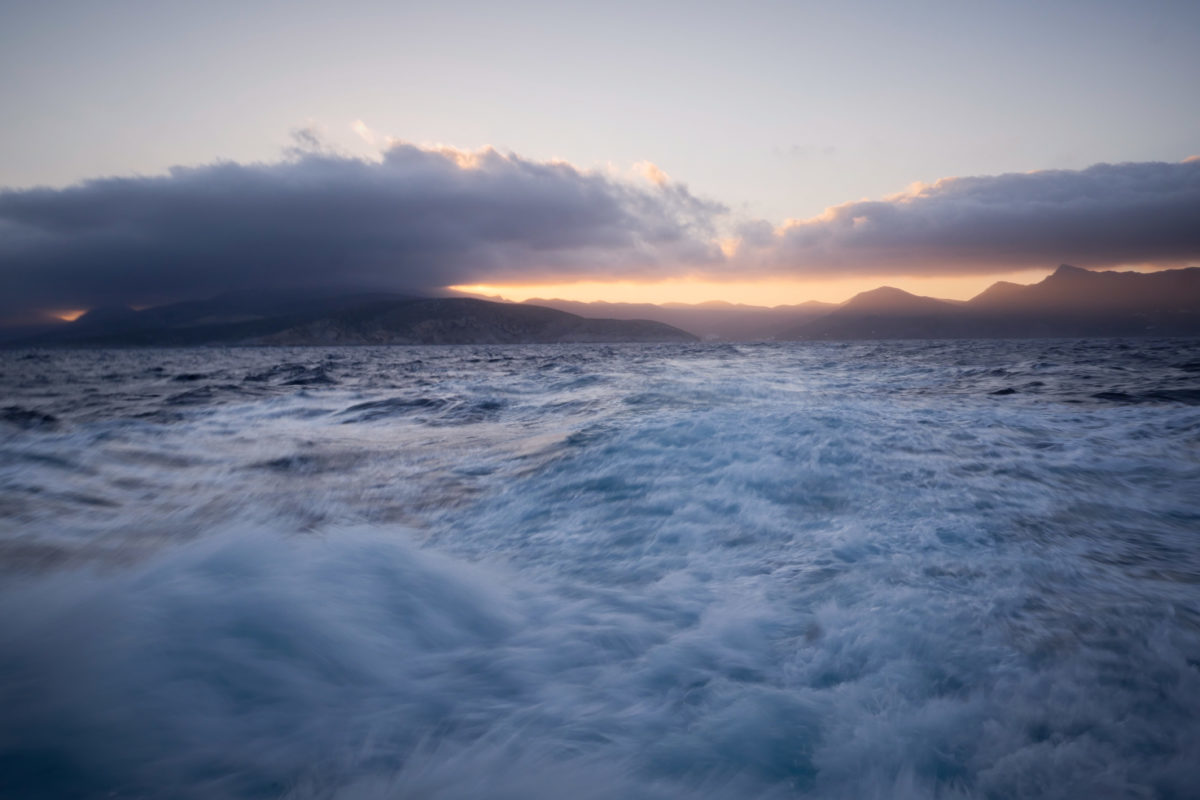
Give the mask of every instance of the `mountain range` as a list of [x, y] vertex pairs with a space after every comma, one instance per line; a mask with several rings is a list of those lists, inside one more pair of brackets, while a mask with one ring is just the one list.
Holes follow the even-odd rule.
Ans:
[[330, 345], [574, 343], [613, 342], [695, 342], [694, 335], [654, 320], [589, 319], [554, 309], [460, 297], [438, 298], [373, 293], [245, 292], [139, 310], [123, 307], [101, 307], [87, 312], [74, 321], [22, 337], [10, 337], [8, 345], [41, 346], [186, 346], [224, 344], [245, 345]]
[[1064, 264], [1042, 281], [1028, 286], [1000, 281], [967, 302], [919, 296], [887, 285], [861, 293], [841, 304], [810, 303], [769, 308], [718, 303], [661, 306], [543, 300], [530, 301], [584, 315], [601, 311], [611, 317], [636, 316], [670, 323], [706, 339], [749, 340], [841, 340], [874, 339], [1091, 337], [1160, 335], [1165, 336], [1200, 335], [1200, 267], [1152, 272], [1096, 272]]
[[1105, 337], [1118, 336], [1177, 336], [1200, 335], [1200, 267], [1148, 273], [1126, 272], [1096, 272], [1061, 264], [1055, 272], [1037, 284], [1027, 285], [999, 282], [965, 303], [918, 296], [888, 286], [861, 293], [819, 319], [804, 322], [781, 331], [776, 338], [788, 340], [853, 339]]
[[600, 316], [617, 319], [646, 319], [659, 321], [685, 330], [705, 340], [736, 341], [757, 341], [775, 339], [783, 330], [813, 321], [828, 314], [838, 308], [838, 304], [813, 301], [800, 304], [766, 307], [715, 301], [697, 304], [668, 303], [659, 305], [647, 304], [600, 302], [587, 303], [552, 299], [531, 299], [525, 303], [554, 308], [587, 317]]
[[684, 342], [698, 339], [736, 341], [793, 340], [1167, 336], [1200, 335], [1200, 267], [1152, 272], [1095, 272], [1063, 264], [1053, 274], [1033, 285], [998, 282], [967, 302], [918, 296], [889, 286], [860, 293], [841, 305], [813, 302], [769, 308], [728, 303], [672, 304], [585, 303], [542, 299], [523, 303], [496, 302], [468, 297], [430, 297], [356, 292], [267, 291], [232, 293], [205, 300], [176, 303], [140, 310], [122, 307], [94, 308], [73, 321], [39, 329], [9, 332], [6, 344], [29, 346], [350, 345], [487, 343], [491, 344], [598, 342]]

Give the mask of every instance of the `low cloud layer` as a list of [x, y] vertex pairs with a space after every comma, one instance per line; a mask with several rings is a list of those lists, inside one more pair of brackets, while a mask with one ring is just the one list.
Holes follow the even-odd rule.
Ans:
[[472, 153], [396, 144], [377, 163], [321, 152], [298, 153], [281, 163], [178, 168], [163, 176], [95, 180], [65, 188], [0, 191], [0, 319], [13, 319], [38, 309], [88, 308], [104, 304], [151, 304], [258, 287], [323, 287], [430, 291], [452, 284], [658, 278], [688, 274], [720, 279], [985, 273], [1070, 262], [1095, 268], [1134, 263], [1175, 265], [1200, 259], [1200, 162], [1100, 164], [1084, 170], [945, 179], [881, 201], [861, 201], [834, 207], [819, 217], [775, 226], [761, 220], [732, 224], [725, 206], [695, 197], [652, 164], [638, 166], [644, 180], [627, 181], [557, 162], [534, 162], [488, 149]]
[[488, 150], [471, 153], [401, 144], [390, 147], [379, 163], [314, 152], [275, 164], [225, 164], [172, 170], [167, 176], [95, 180], [62, 190], [38, 189], [0, 192], [0, 317], [35, 308], [84, 308], [113, 303], [148, 304], [254, 287], [328, 286], [385, 289], [431, 290], [458, 283], [592, 276], [632, 277], [669, 272], [681, 264], [707, 265], [721, 259], [713, 226], [725, 209], [666, 181], [630, 183], [561, 163], [538, 163]]
[[1056, 170], [981, 177], [947, 178], [880, 201], [859, 201], [836, 206], [812, 220], [793, 221], [776, 230], [757, 222], [745, 225], [734, 258], [747, 268], [803, 275], [884, 275], [888, 274], [933, 275], [985, 273], [1070, 262], [1095, 268], [1138, 263], [1173, 265], [1200, 259], [1200, 158], [1178, 163], [1099, 164], [1080, 171]]

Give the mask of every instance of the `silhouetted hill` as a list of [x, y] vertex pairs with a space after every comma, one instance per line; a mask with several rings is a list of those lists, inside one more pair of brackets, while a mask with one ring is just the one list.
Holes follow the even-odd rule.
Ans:
[[89, 310], [74, 320], [72, 324], [75, 330], [102, 330], [116, 326], [143, 325], [147, 320], [140, 315], [138, 311], [125, 306], [101, 306]]
[[1058, 311], [1109, 312], [1151, 314], [1196, 311], [1200, 305], [1200, 267], [1148, 273], [1106, 271], [1094, 272], [1064, 264], [1041, 282], [1027, 286], [997, 284], [971, 300], [970, 304], [975, 308], [1023, 312], [1051, 310]]
[[45, 337], [63, 329], [73, 324], [65, 320], [46, 316], [35, 322], [29, 322], [0, 326], [0, 347], [32, 341]]
[[858, 294], [820, 319], [784, 330], [779, 335], [779, 339], [856, 339], [929, 338], [952, 337], [958, 335], [960, 320], [964, 312], [961, 305], [932, 298], [914, 295], [899, 289], [885, 286]]
[[181, 346], [215, 344], [405, 344], [682, 341], [696, 340], [690, 333], [647, 320], [587, 319], [553, 309], [459, 298], [433, 298], [378, 294], [352, 294], [329, 296], [300, 293], [245, 293], [145, 309], [107, 308], [89, 312], [75, 321], [10, 344], [45, 346]]
[[1000, 281], [964, 304], [917, 297], [889, 287], [862, 293], [819, 320], [784, 331], [779, 338], [792, 339], [993, 338], [1137, 336], [1148, 335], [1200, 335], [1200, 267], [1148, 273], [1126, 272], [1095, 272], [1064, 264], [1039, 283], [1026, 286]]
[[72, 323], [62, 324], [10, 344], [22, 344], [74, 346], [130, 345], [175, 346], [229, 342], [270, 334], [343, 309], [381, 298], [400, 299], [403, 295], [332, 294], [298, 290], [264, 290], [229, 293], [207, 299], [169, 304], [140, 310], [117, 306], [100, 307], [89, 311]]
[[587, 303], [559, 300], [534, 299], [526, 302], [588, 317], [596, 316], [619, 319], [644, 319], [657, 321], [680, 328], [708, 340], [741, 341], [760, 341], [774, 339], [780, 330], [814, 320], [837, 308], [836, 304], [812, 301], [796, 305], [767, 307], [715, 301], [697, 304], [669, 303], [659, 305], [645, 304], [596, 302]]
[[861, 293], [838, 307], [818, 302], [770, 308], [723, 303], [661, 305], [543, 301], [546, 305], [499, 303], [470, 298], [434, 298], [374, 293], [246, 292], [140, 310], [121, 307], [94, 308], [74, 322], [27, 328], [23, 338], [9, 338], [5, 346], [180, 346], [214, 344], [401, 344], [692, 341], [697, 333], [709, 339], [752, 340], [1075, 337], [1200, 335], [1200, 267], [1151, 273], [1094, 272], [1063, 264], [1043, 281], [1026, 286], [1000, 281], [966, 303], [919, 296], [888, 286]]
[[304, 344], [451, 344], [474, 343], [501, 344], [532, 343], [636, 342], [672, 342], [695, 341], [694, 335], [662, 323], [646, 320], [591, 319], [546, 307], [485, 301], [471, 298], [440, 298], [375, 303], [351, 309], [261, 338], [260, 343], [293, 345]]
[[1018, 302], [1024, 291], [1030, 287], [1006, 281], [998, 281], [990, 286], [985, 291], [968, 301], [976, 307], [1003, 307]]

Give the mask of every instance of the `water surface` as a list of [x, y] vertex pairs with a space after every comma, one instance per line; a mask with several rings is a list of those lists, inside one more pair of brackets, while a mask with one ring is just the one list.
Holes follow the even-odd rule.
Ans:
[[928, 343], [60, 351], [0, 352], [0, 796], [21, 797], [342, 798], [1195, 797], [1200, 771], [1200, 341]]

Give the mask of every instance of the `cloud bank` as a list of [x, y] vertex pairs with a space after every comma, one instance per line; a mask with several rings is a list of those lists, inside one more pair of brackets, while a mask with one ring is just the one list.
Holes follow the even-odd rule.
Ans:
[[1200, 259], [1200, 158], [1177, 163], [1099, 164], [1079, 171], [1055, 170], [981, 177], [946, 178], [879, 201], [858, 201], [833, 207], [815, 219], [791, 221], [775, 231], [761, 222], [744, 225], [734, 256], [744, 267], [793, 274], [883, 275], [887, 274], [936, 275], [992, 272], [1068, 262], [1097, 267], [1146, 263], [1172, 265]]
[[558, 162], [540, 163], [488, 149], [472, 152], [397, 144], [388, 149], [379, 163], [313, 151], [276, 164], [224, 164], [174, 169], [165, 176], [93, 180], [68, 188], [0, 192], [0, 315], [35, 308], [89, 307], [112, 303], [147, 304], [253, 287], [343, 287], [430, 290], [458, 283], [603, 275], [626, 278], [672, 270], [680, 264], [706, 265], [720, 259], [713, 224], [726, 211], [720, 205], [695, 198], [682, 186], [663, 181], [634, 184]]
[[724, 205], [698, 198], [652, 164], [637, 166], [644, 180], [632, 182], [558, 162], [538, 162], [488, 149], [472, 152], [399, 143], [389, 147], [377, 162], [311, 149], [274, 164], [221, 164], [172, 170], [167, 176], [96, 179], [63, 189], [29, 189], [0, 191], [0, 320], [38, 309], [86, 308], [106, 304], [151, 304], [258, 287], [325, 287], [429, 291], [453, 284], [656, 278], [696, 275], [714, 279], [791, 278], [985, 273], [1070, 262], [1097, 268], [1132, 263], [1175, 265], [1200, 259], [1200, 162], [1101, 164], [1086, 169], [944, 179], [889, 198], [836, 205], [818, 217], [775, 226], [762, 220], [735, 222]]

